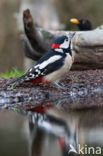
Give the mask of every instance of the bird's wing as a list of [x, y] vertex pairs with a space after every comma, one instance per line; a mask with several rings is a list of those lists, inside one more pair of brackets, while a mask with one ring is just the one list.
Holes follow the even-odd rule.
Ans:
[[44, 75], [47, 75], [57, 70], [62, 67], [64, 63], [64, 59], [62, 58], [48, 65], [46, 69], [45, 67], [44, 73], [43, 71]]
[[62, 66], [63, 62], [63, 56], [59, 54], [58, 53], [54, 55], [54, 51], [52, 50], [49, 51], [40, 59], [36, 65], [29, 69], [25, 76], [25, 80], [28, 80], [26, 81], [30, 80], [40, 77], [44, 76], [58, 69]]

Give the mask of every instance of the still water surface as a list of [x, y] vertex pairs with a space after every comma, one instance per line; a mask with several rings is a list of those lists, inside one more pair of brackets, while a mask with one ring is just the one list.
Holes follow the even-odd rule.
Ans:
[[87, 154], [88, 156], [95, 155], [103, 155], [103, 116], [102, 118], [103, 111], [101, 110], [91, 110], [67, 112], [62, 111], [56, 108], [52, 108], [44, 113], [30, 112], [26, 112], [18, 110], [14, 110], [17, 112], [6, 110], [1, 110], [0, 113], [0, 156], [54, 156], [58, 156], [77, 155], [78, 151], [81, 155]]

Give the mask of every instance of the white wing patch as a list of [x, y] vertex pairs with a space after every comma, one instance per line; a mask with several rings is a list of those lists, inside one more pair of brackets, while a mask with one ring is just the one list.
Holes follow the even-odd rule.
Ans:
[[47, 60], [43, 62], [42, 63], [35, 66], [35, 68], [39, 67], [39, 69], [43, 69], [44, 68], [50, 64], [60, 59], [61, 58], [63, 57], [59, 55], [54, 55], [56, 56], [53, 56]]
[[62, 53], [64, 53], [63, 50], [63, 49], [56, 48], [55, 51]]
[[34, 78], [36, 76], [32, 73], [29, 74], [30, 78]]

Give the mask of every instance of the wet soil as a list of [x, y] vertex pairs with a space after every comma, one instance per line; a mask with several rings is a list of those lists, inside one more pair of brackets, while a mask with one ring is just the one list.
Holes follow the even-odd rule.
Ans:
[[66, 77], [61, 80], [61, 82], [65, 88], [62, 89], [57, 87], [53, 85], [42, 85], [44, 84], [34, 85], [29, 83], [25, 83], [18, 87], [14, 89], [4, 91], [4, 85], [10, 81], [10, 79], [0, 79], [0, 108], [9, 108], [16, 107], [25, 110], [32, 110], [34, 107], [39, 106], [55, 106], [63, 109], [64, 110], [76, 109], [93, 108], [102, 107], [103, 105], [103, 70], [90, 70], [86, 71], [70, 71], [66, 76]]

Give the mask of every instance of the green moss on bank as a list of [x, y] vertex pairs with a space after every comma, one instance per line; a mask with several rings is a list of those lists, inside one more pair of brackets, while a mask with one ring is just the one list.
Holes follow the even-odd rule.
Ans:
[[0, 74], [0, 77], [3, 78], [13, 78], [21, 76], [25, 73], [24, 72], [14, 68], [13, 69], [5, 73]]

